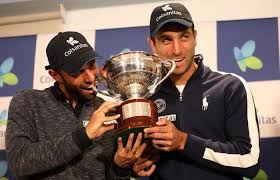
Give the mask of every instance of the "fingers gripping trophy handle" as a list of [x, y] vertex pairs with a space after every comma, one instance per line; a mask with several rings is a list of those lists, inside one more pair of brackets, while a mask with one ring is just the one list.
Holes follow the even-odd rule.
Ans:
[[175, 69], [176, 68], [176, 64], [175, 61], [171, 60], [164, 60], [166, 61], [162, 61], [162, 62], [165, 67], [170, 67], [171, 65], [171, 67], [166, 75], [157, 83], [153, 86], [151, 86], [151, 88], [149, 90], [151, 94], [155, 94], [154, 93], [157, 87], [158, 86], [167, 78], [170, 76]]

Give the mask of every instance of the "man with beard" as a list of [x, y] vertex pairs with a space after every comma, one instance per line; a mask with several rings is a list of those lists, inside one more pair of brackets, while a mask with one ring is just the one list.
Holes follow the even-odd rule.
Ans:
[[46, 50], [49, 64], [46, 68], [55, 81], [54, 86], [41, 90], [24, 90], [17, 93], [11, 101], [9, 109], [7, 130], [6, 133], [6, 148], [8, 163], [12, 173], [16, 179], [68, 179], [82, 180], [93, 179], [129, 179], [130, 173], [129, 166], [141, 155], [145, 148], [145, 144], [140, 145], [142, 134], [138, 134], [135, 144], [132, 147], [133, 134], [130, 135], [126, 147], [123, 147], [122, 142], [118, 140], [118, 150], [114, 153], [112, 141], [112, 130], [115, 126], [105, 122], [114, 120], [118, 118], [120, 114], [110, 115], [108, 113], [121, 104], [118, 102], [104, 102], [104, 100], [96, 96], [96, 92], [92, 91], [92, 86], [96, 85], [98, 70], [96, 62], [97, 55], [84, 36], [76, 32], [59, 32], [49, 43]]
[[174, 60], [176, 64], [176, 68], [169, 78], [162, 83], [159, 91], [151, 97], [157, 105], [160, 119], [157, 123], [157, 126], [144, 129], [145, 137], [151, 139], [154, 148], [158, 150], [160, 157], [158, 161], [154, 164], [154, 160], [149, 157], [144, 157], [135, 163], [134, 169], [139, 176], [147, 176], [151, 175], [150, 179], [157, 180], [183, 179], [198, 180], [212, 179], [214, 180], [243, 179], [243, 177], [253, 178], [257, 173], [259, 169], [259, 138], [258, 125], [254, 102], [250, 91], [247, 84], [244, 79], [234, 74], [213, 71], [208, 67], [204, 65], [202, 55], [195, 55], [197, 31], [194, 28], [194, 23], [190, 14], [184, 5], [177, 3], [171, 3], [159, 6], [154, 9], [151, 15], [150, 24], [150, 35], [148, 41], [153, 51], [163, 60], [170, 59]]

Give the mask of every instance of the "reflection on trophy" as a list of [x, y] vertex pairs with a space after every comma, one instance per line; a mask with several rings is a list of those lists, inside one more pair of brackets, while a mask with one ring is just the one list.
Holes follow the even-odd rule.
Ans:
[[114, 137], [115, 143], [119, 137], [122, 137], [123, 142], [125, 145], [130, 133], [134, 133], [136, 135], [145, 128], [155, 126], [157, 119], [157, 108], [154, 102], [146, 99], [153, 95], [160, 84], [163, 81], [172, 73], [176, 66], [174, 61], [170, 60], [162, 61], [158, 56], [141, 51], [133, 51], [129, 52], [123, 53], [114, 56], [107, 60], [100, 70], [100, 74], [109, 94], [113, 97], [118, 100], [124, 101], [117, 111], [121, 114], [121, 118], [117, 119], [117, 124], [115, 125], [116, 133]]

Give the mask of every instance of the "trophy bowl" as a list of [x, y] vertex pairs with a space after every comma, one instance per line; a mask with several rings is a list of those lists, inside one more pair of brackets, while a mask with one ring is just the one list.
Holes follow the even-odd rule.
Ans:
[[143, 131], [143, 128], [155, 126], [157, 119], [157, 108], [154, 102], [147, 99], [154, 94], [160, 83], [168, 77], [172, 73], [175, 68], [175, 62], [171, 60], [162, 61], [158, 56], [141, 51], [131, 51], [115, 55], [107, 60], [100, 70], [100, 74], [103, 82], [109, 94], [116, 99], [124, 102], [118, 107], [117, 112], [121, 115], [120, 117], [115, 125], [116, 132], [114, 136], [114, 142], [117, 142], [118, 137], [122, 137], [123, 143], [126, 144], [129, 134], [134, 133], [136, 137], [139, 132]]

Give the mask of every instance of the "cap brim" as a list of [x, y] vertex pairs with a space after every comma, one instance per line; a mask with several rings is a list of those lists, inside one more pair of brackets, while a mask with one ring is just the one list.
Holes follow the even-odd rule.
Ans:
[[67, 73], [67, 74], [72, 75], [78, 74], [83, 67], [85, 65], [91, 61], [96, 59], [101, 58], [97, 53], [93, 51], [89, 51], [84, 53], [79, 56], [79, 59], [75, 58], [70, 60], [72, 62], [65, 63], [60, 69]]
[[151, 36], [154, 37], [162, 27], [166, 24], [171, 22], [175, 22], [183, 25], [187, 27], [192, 27], [193, 25], [193, 23], [184, 19], [169, 19], [165, 21], [164, 21], [158, 25], [156, 29], [151, 33]]

